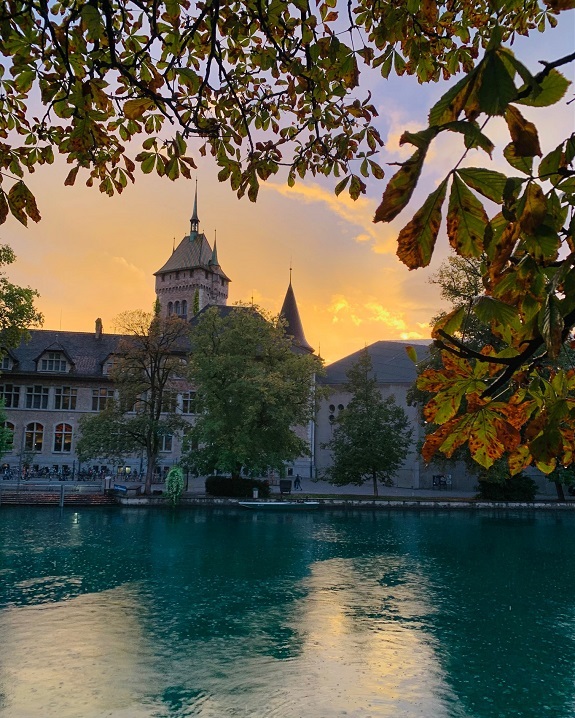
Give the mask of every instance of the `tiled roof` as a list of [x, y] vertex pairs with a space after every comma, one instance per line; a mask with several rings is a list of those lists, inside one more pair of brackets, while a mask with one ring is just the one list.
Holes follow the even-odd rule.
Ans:
[[219, 265], [211, 263], [214, 255], [213, 250], [204, 234], [200, 233], [196, 234], [193, 233], [184, 237], [162, 268], [154, 273], [156, 275], [171, 271], [190, 270], [196, 268], [201, 268], [217, 274], [227, 280], [230, 281]]
[[[406, 347], [413, 346], [420, 361], [426, 358], [429, 352], [427, 345], [415, 344], [398, 341], [379, 341], [367, 347], [373, 366], [373, 373], [381, 384], [411, 384], [416, 378], [416, 367], [407, 354]], [[321, 379], [321, 383], [332, 384], [345, 384], [347, 380], [347, 373], [352, 365], [356, 363], [363, 349], [358, 351], [331, 364], [326, 367], [326, 375]]]
[[[31, 330], [30, 335], [30, 341], [22, 343], [18, 348], [11, 350], [10, 354], [17, 362], [13, 372], [36, 372], [36, 360], [46, 351], [62, 350], [73, 364], [73, 369], [70, 373], [77, 377], [82, 376], [91, 377], [102, 376], [102, 364], [110, 354], [114, 352], [122, 335], [114, 334], [102, 334], [98, 340], [94, 333], [47, 330]], [[5, 382], [12, 372], [6, 371], [1, 374]]]

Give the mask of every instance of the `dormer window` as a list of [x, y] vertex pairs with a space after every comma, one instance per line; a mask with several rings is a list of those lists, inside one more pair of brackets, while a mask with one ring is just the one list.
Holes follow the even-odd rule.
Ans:
[[12, 369], [13, 365], [13, 361], [9, 355], [4, 355], [0, 361], [0, 366], [1, 370], [8, 370]]
[[68, 363], [63, 352], [47, 352], [44, 358], [41, 359], [40, 364], [39, 371], [48, 372], [68, 372]]

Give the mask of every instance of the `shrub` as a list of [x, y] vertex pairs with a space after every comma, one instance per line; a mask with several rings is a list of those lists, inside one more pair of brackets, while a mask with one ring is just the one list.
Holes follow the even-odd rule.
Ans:
[[181, 497], [184, 490], [184, 475], [182, 470], [179, 466], [175, 466], [170, 469], [166, 478], [166, 493], [170, 501], [174, 506], [179, 503]]
[[224, 497], [252, 498], [254, 487], [258, 489], [260, 498], [268, 498], [270, 494], [270, 490], [269, 483], [264, 480], [245, 478], [240, 479], [220, 476], [211, 476], [206, 479], [205, 485], [206, 493], [213, 496]]
[[491, 481], [485, 478], [479, 478], [477, 498], [493, 501], [515, 501], [530, 502], [534, 500], [537, 490], [537, 485], [535, 481], [524, 474], [521, 473], [515, 476], [506, 478], [502, 481]]

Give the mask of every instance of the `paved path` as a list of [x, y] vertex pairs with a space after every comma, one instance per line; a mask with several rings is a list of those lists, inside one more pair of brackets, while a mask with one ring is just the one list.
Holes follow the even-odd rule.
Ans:
[[[343, 495], [363, 497], [373, 495], [371, 482], [367, 482], [361, 486], [334, 486], [324, 481], [313, 481], [309, 479], [301, 478], [302, 491], [292, 491], [292, 495], [323, 494], [336, 496]], [[477, 491], [464, 491], [451, 488], [447, 490], [417, 489], [397, 487], [385, 487], [379, 486], [379, 497], [425, 498], [455, 498], [474, 499]], [[205, 478], [189, 478], [187, 495], [205, 495]], [[537, 499], [553, 500], [557, 498], [554, 486], [550, 485], [548, 493], [538, 495]], [[272, 494], [279, 494], [279, 487], [272, 486]], [[567, 499], [571, 498], [566, 494]]]

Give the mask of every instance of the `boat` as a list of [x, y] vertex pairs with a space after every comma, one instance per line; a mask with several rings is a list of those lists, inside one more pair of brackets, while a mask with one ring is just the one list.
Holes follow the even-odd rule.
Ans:
[[321, 505], [321, 503], [317, 501], [306, 501], [303, 500], [299, 501], [242, 501], [238, 502], [238, 505], [244, 508], [252, 510], [275, 511], [292, 511], [311, 510], [318, 509]]

